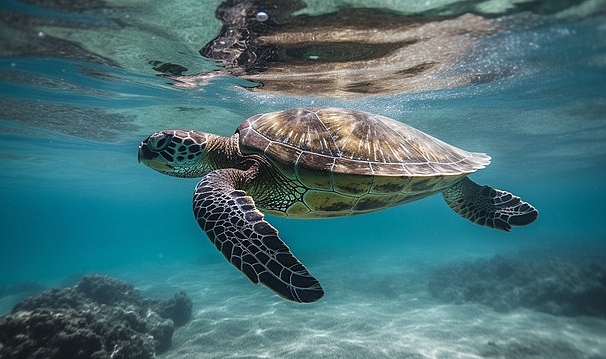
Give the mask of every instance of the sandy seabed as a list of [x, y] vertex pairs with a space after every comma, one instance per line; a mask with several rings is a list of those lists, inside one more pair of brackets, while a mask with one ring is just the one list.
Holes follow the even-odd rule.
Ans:
[[[520, 308], [503, 314], [481, 304], [445, 304], [431, 297], [427, 289], [427, 276], [417, 269], [383, 268], [379, 271], [367, 270], [363, 277], [356, 276], [346, 262], [323, 264], [315, 269], [321, 276], [327, 295], [318, 302], [304, 305], [284, 301], [262, 286], [253, 286], [235, 270], [224, 263], [184, 264], [154, 274], [139, 272], [145, 278], [130, 278], [142, 292], [162, 298], [164, 293], [183, 289], [194, 302], [193, 320], [174, 331], [172, 347], [157, 358], [349, 358], [563, 358], [606, 358], [606, 320], [592, 317], [561, 317]], [[149, 284], [150, 277], [156, 278], [153, 284]]]

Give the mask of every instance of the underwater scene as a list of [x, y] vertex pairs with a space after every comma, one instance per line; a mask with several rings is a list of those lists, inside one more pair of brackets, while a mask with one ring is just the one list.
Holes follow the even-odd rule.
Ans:
[[[563, 358], [606, 359], [606, 1], [446, 0], [180, 0], [159, 2], [132, 0], [4, 0], [0, 4], [0, 358]], [[332, 134], [323, 137], [306, 119], [311, 118]], [[178, 129], [194, 130], [226, 137], [163, 131]]]

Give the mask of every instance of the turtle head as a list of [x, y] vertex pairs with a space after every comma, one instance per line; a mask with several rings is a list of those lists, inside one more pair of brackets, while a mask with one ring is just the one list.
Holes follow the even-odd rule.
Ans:
[[155, 170], [164, 174], [177, 177], [185, 177], [189, 178], [202, 177], [213, 169], [206, 160], [207, 156], [206, 145], [209, 139], [218, 136], [193, 130], [164, 130], [154, 133], [141, 142], [138, 153], [138, 161]]

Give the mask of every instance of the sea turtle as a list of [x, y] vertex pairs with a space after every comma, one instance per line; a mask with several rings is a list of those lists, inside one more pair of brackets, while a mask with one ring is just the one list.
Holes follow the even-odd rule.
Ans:
[[538, 210], [511, 193], [474, 183], [467, 175], [490, 164], [490, 157], [485, 154], [461, 150], [398, 121], [365, 112], [335, 108], [301, 108], [256, 115], [243, 122], [232, 137], [223, 137], [194, 130], [162, 130], [151, 135], [139, 145], [138, 160], [151, 168], [165, 174], [180, 177], [202, 177], [194, 192], [193, 209], [196, 220], [219, 251], [254, 283], [260, 282], [284, 298], [299, 302], [314, 302], [325, 294], [320, 284], [291, 252], [278, 235], [278, 231], [265, 220], [261, 212], [291, 218], [324, 218], [369, 213], [417, 200], [441, 192], [448, 205], [458, 214], [474, 223], [506, 231], [515, 226], [527, 225], [537, 218]]

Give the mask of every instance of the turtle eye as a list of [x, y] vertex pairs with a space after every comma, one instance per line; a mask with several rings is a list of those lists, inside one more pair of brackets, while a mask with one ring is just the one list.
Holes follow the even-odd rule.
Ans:
[[162, 132], [158, 132], [151, 135], [148, 140], [147, 143], [150, 149], [158, 152], [163, 150], [166, 149], [170, 142], [172, 141], [173, 135], [169, 134], [166, 134]]

